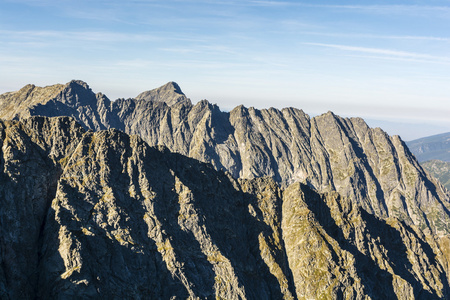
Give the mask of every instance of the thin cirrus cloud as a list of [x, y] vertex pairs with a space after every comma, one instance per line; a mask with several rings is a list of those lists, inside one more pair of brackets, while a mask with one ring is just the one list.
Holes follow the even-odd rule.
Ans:
[[208, 39], [204, 37], [195, 35], [188, 36], [184, 35], [174, 35], [166, 36], [158, 32], [144, 33], [125, 33], [113, 31], [92, 31], [50, 30], [30, 30], [26, 31], [4, 30], [0, 30], [0, 35], [5, 43], [14, 41], [19, 42], [39, 41], [46, 42], [50, 44], [55, 44], [59, 41], [83, 42], [110, 42], [114, 43], [121, 42], [136, 42], [134, 43], [144, 42], [173, 41], [203, 43], [208, 42]]
[[429, 62], [450, 64], [450, 58], [448, 57], [437, 56], [426, 54], [386, 49], [375, 48], [354, 46], [342, 45], [336, 44], [314, 43], [304, 43], [302, 44], [321, 47], [330, 48], [346, 51], [361, 53], [380, 55], [379, 58], [381, 57], [404, 59], [412, 59]]
[[45, 40], [53, 42], [56, 39], [60, 40], [83, 41], [117, 42], [132, 41], [153, 41], [162, 39], [156, 35], [146, 34], [137, 34], [123, 33], [108, 31], [67, 31], [45, 30], [32, 31], [34, 30], [25, 31], [0, 30], [0, 35], [9, 40], [21, 40], [25, 41], [34, 40]]
[[249, 1], [248, 3], [252, 5], [279, 7], [285, 6], [319, 8], [338, 9], [355, 10], [382, 13], [413, 13], [415, 14], [420, 13], [431, 12], [436, 13], [434, 12], [450, 13], [450, 8], [446, 6], [420, 5], [400, 5], [398, 4], [380, 5], [369, 4], [363, 5], [330, 4], [311, 3], [292, 1]]
[[319, 36], [327, 37], [342, 38], [356, 39], [367, 40], [375, 39], [380, 40], [397, 40], [424, 41], [443, 42], [450, 43], [450, 37], [431, 36], [411, 35], [391, 35], [373, 34], [363, 33], [365, 34], [358, 33], [330, 32], [321, 31], [323, 32], [317, 31], [309, 31], [305, 30], [300, 32], [304, 35]]
[[230, 47], [212, 44], [206, 44], [204, 45], [198, 45], [187, 47], [173, 47], [159, 48], [159, 50], [166, 52], [176, 53], [181, 54], [193, 54], [202, 55], [206, 54], [225, 55], [233, 55], [235, 56], [240, 54], [236, 49]]

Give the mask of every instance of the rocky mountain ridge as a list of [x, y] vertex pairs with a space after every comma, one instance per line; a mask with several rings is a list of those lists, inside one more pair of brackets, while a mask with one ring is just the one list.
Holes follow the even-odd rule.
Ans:
[[287, 108], [280, 110], [272, 108], [261, 110], [239, 106], [229, 112], [221, 112], [219, 107], [204, 100], [194, 105], [184, 95], [178, 85], [172, 82], [158, 89], [142, 93], [135, 99], [119, 99], [113, 102], [101, 93], [94, 94], [84, 82], [73, 81], [62, 87], [58, 85], [46, 88], [53, 98], [44, 100], [42, 89], [36, 97], [34, 89], [28, 86], [16, 93], [8, 93], [0, 96], [0, 107], [17, 102], [30, 104], [13, 105], [16, 110], [1, 111], [0, 118], [11, 116], [18, 119], [32, 115], [55, 116], [65, 115], [74, 117], [85, 129], [99, 130], [115, 128], [133, 135], [138, 135], [151, 146], [163, 145], [171, 151], [212, 164], [216, 170], [228, 171], [234, 178], [252, 179], [267, 176], [272, 177], [284, 187], [296, 182], [301, 182], [320, 192], [336, 191], [370, 213], [383, 218], [396, 217], [410, 225], [416, 225], [430, 234], [445, 237], [450, 233], [450, 198], [447, 191], [432, 177], [426, 173], [411, 154], [403, 141], [397, 136], [390, 137], [379, 128], [372, 129], [360, 118], [341, 118], [331, 112], [312, 118], [299, 109]]
[[303, 183], [293, 183], [283, 190], [272, 178], [235, 179], [229, 173], [215, 170], [211, 165], [170, 151], [164, 147], [151, 147], [142, 138], [113, 129], [94, 132], [85, 130], [72, 117], [32, 117], [16, 121], [0, 121], [1, 169], [0, 202], [0, 299], [93, 298], [172, 299], [209, 299], [214, 298], [237, 299], [354, 299], [444, 299], [450, 296], [448, 249], [442, 239], [394, 217], [379, 218], [367, 212], [349, 198], [332, 191], [320, 194]]

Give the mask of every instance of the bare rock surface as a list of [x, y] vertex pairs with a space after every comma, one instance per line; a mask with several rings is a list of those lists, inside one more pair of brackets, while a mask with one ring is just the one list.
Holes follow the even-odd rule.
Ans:
[[[445, 283], [446, 258], [435, 241], [427, 240], [424, 234], [416, 227], [410, 227], [396, 218], [380, 219], [367, 212], [334, 192], [320, 195], [298, 182], [288, 187], [283, 194], [282, 227], [289, 264], [292, 272], [298, 299], [427, 299], [447, 297], [448, 291], [440, 290]], [[427, 270], [418, 270], [417, 265], [428, 265]], [[444, 262], [432, 266], [428, 263], [438, 261]]]
[[144, 92], [140, 94], [135, 98], [138, 100], [143, 100], [157, 102], [163, 102], [170, 106], [180, 103], [184, 103], [191, 104], [191, 102], [184, 94], [181, 90], [177, 83], [173, 82], [169, 82], [159, 88]]
[[59, 161], [74, 149], [84, 131], [73, 119], [65, 118], [35, 118], [24, 120], [20, 122], [14, 121], [6, 123], [0, 121], [0, 143], [2, 147], [0, 162], [0, 236], [0, 263], [1, 267], [0, 276], [0, 299], [33, 299], [37, 293], [39, 276], [37, 271], [39, 266], [43, 227], [50, 205], [55, 194], [59, 177], [62, 171]]
[[346, 196], [333, 191], [321, 194], [304, 184], [294, 183], [283, 190], [272, 178], [234, 179], [229, 172], [216, 171], [213, 166], [173, 152], [162, 146], [151, 147], [142, 138], [113, 129], [94, 132], [85, 130], [71, 117], [32, 117], [17, 121], [0, 121], [1, 166], [0, 203], [0, 299], [213, 299], [444, 299], [449, 297], [448, 253], [442, 239], [395, 217], [379, 218]]
[[425, 173], [399, 136], [389, 136], [379, 128], [369, 128], [361, 118], [342, 118], [330, 112], [311, 118], [301, 110], [293, 108], [259, 110], [240, 106], [229, 112], [221, 112], [218, 106], [203, 100], [193, 105], [176, 83], [171, 82], [157, 89], [142, 93], [135, 99], [119, 99], [113, 102], [101, 94], [94, 94], [84, 81], [72, 81], [68, 84], [41, 88], [27, 86], [18, 92], [0, 95], [0, 107], [11, 107], [11, 103], [17, 103], [13, 114], [10, 109], [0, 111], [0, 118], [18, 118], [32, 115], [55, 116], [65, 115], [74, 117], [85, 129], [99, 130], [115, 128], [132, 135], [138, 135], [151, 146], [163, 145], [171, 151], [212, 164], [216, 170], [228, 171], [234, 178], [248, 179], [269, 176], [284, 187], [296, 182], [301, 182], [320, 192], [336, 191], [376, 216], [384, 218], [396, 217], [433, 235], [444, 237], [450, 234], [450, 195], [435, 179]]
[[426, 170], [433, 176], [438, 179], [447, 190], [450, 190], [450, 162], [433, 159], [433, 160], [426, 161], [421, 163], [421, 166]]

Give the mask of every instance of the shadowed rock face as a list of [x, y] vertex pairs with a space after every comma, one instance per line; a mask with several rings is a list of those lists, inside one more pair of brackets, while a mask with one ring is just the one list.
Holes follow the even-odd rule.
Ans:
[[320, 298], [359, 299], [366, 297], [377, 299], [393, 298], [404, 299], [428, 299], [444, 297], [448, 291], [436, 292], [430, 286], [441, 286], [441, 282], [445, 282], [445, 266], [435, 265], [424, 274], [417, 271], [416, 267], [424, 262], [434, 264], [438, 258], [434, 250], [437, 244], [424, 242], [425, 237], [421, 231], [414, 227], [410, 227], [394, 218], [383, 220], [374, 216], [335, 193], [321, 195], [298, 183], [288, 187], [283, 195], [282, 225], [289, 264], [293, 272], [293, 276], [298, 298], [316, 299]]
[[237, 179], [202, 162], [170, 151], [163, 147], [151, 147], [142, 139], [113, 129], [98, 132], [86, 131], [71, 118], [32, 117], [19, 121], [0, 121], [1, 160], [0, 211], [0, 299], [69, 298], [108, 298], [159, 299], [182, 298], [269, 299], [342, 298], [371, 299], [436, 299], [449, 297], [448, 265], [445, 250], [438, 238], [426, 234], [417, 226], [409, 226], [395, 217], [382, 219], [376, 217], [336, 192], [320, 194], [304, 184], [295, 183], [283, 190], [271, 178]]
[[5, 123], [0, 120], [0, 143], [2, 147], [0, 161], [0, 267], [0, 299], [33, 299], [37, 294], [38, 268], [43, 235], [43, 227], [51, 202], [55, 195], [59, 178], [62, 171], [59, 161], [74, 150], [84, 131], [73, 119], [65, 118], [49, 119], [36, 118], [26, 119], [21, 122], [14, 121]]
[[99, 130], [115, 128], [132, 135], [138, 135], [151, 146], [163, 145], [171, 151], [212, 164], [216, 170], [228, 171], [232, 177], [250, 179], [268, 175], [284, 187], [296, 182], [301, 182], [320, 192], [335, 191], [380, 218], [396, 217], [411, 225], [415, 225], [431, 234], [446, 236], [450, 233], [450, 196], [433, 178], [426, 174], [398, 136], [391, 137], [378, 128], [372, 129], [360, 118], [342, 118], [330, 112], [311, 118], [301, 110], [290, 108], [280, 110], [272, 108], [259, 110], [242, 106], [237, 107], [230, 112], [221, 112], [219, 108], [205, 100], [193, 105], [182, 92], [178, 85], [172, 82], [160, 88], [142, 93], [135, 99], [119, 99], [113, 102], [101, 94], [94, 94], [84, 82], [72, 81], [64, 86], [58, 85], [42, 89], [28, 86], [16, 93], [8, 93], [0, 96], [0, 108], [7, 103], [17, 102], [15, 113], [0, 111], [0, 117], [5, 118], [13, 116], [17, 118], [33, 115], [56, 116], [65, 115], [74, 117], [85, 129]]

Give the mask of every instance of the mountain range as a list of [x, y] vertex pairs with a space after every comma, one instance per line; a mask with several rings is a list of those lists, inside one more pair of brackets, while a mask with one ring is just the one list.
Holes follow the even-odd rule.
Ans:
[[239, 106], [227, 113], [205, 100], [193, 105], [174, 81], [133, 98], [111, 101], [101, 93], [96, 94], [82, 80], [41, 88], [30, 84], [16, 92], [0, 95], [0, 140], [2, 144], [0, 199], [0, 244], [0, 298], [97, 298], [168, 299], [172, 298], [277, 299], [389, 299], [443, 299], [449, 297], [450, 221], [450, 194], [436, 179], [425, 172], [399, 136], [389, 136], [379, 128], [371, 128], [360, 118], [342, 118], [330, 112], [312, 118], [299, 109], [258, 109]]
[[450, 132], [445, 133], [422, 138], [407, 142], [408, 146], [415, 155], [419, 162], [422, 162], [434, 159], [443, 161], [450, 162]]
[[442, 134], [430, 136], [407, 142], [407, 144], [418, 160], [423, 168], [436, 178], [450, 191], [450, 132]]

